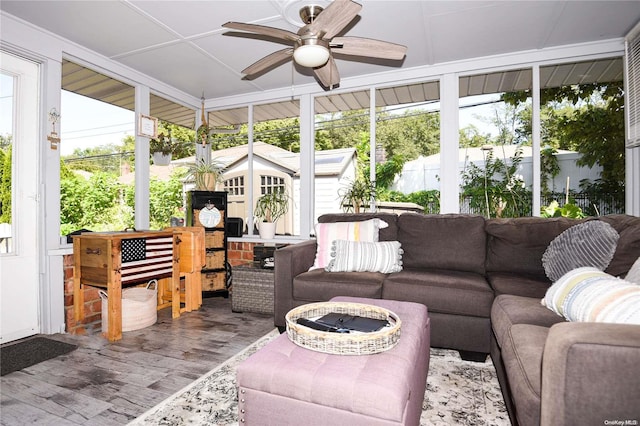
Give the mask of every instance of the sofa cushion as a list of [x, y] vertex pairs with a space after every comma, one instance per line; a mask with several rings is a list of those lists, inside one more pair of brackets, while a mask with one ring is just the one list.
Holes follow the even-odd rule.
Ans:
[[496, 296], [502, 294], [508, 294], [527, 297], [535, 297], [539, 299], [543, 297], [547, 290], [552, 284], [546, 276], [533, 275], [521, 273], [501, 272], [487, 272], [486, 276], [489, 283], [493, 289]]
[[525, 324], [515, 324], [510, 329], [509, 334], [502, 347], [503, 361], [509, 380], [509, 385], [516, 408], [516, 416], [520, 426], [536, 426], [540, 424], [541, 385], [542, 359], [549, 328], [545, 327]]
[[298, 300], [311, 302], [326, 301], [335, 296], [349, 296], [358, 297], [381, 298], [382, 294], [382, 284], [386, 274], [375, 272], [327, 272], [322, 269], [318, 269], [303, 273], [293, 278], [293, 299]]
[[549, 309], [571, 321], [621, 323], [640, 325], [640, 286], [612, 276], [592, 267], [584, 267], [575, 269], [566, 274], [550, 287], [542, 301]]
[[402, 257], [403, 251], [398, 241], [371, 242], [336, 240], [332, 243], [331, 259], [325, 270], [329, 272], [347, 272], [351, 271], [358, 272], [373, 272], [390, 273], [402, 271]]
[[617, 215], [606, 215], [598, 219], [610, 224], [617, 231], [620, 236], [613, 258], [605, 271], [610, 274], [616, 276], [624, 276], [636, 260], [640, 255], [640, 217], [619, 214]]
[[337, 213], [321, 215], [318, 219], [318, 223], [343, 222], [352, 222], [372, 219], [377, 218], [382, 220], [388, 224], [388, 227], [379, 230], [379, 241], [392, 241], [397, 240], [398, 225], [397, 224], [398, 215], [393, 213], [377, 212], [379, 213]]
[[419, 268], [463, 271], [484, 274], [484, 268], [486, 248], [486, 235], [484, 231], [485, 219], [481, 216], [456, 214], [428, 215], [416, 213], [405, 213], [398, 216], [398, 238], [404, 250], [403, 261], [404, 268]]
[[367, 220], [350, 222], [321, 223], [315, 224], [315, 231], [317, 243], [317, 250], [314, 263], [310, 270], [324, 268], [328, 265], [331, 259], [331, 253], [333, 241], [338, 240], [377, 242], [379, 238], [379, 229], [388, 227], [387, 223], [377, 218]]
[[626, 275], [625, 278], [626, 281], [632, 282], [636, 284], [640, 284], [640, 257], [638, 257], [638, 258], [629, 271]]
[[521, 273], [540, 276], [546, 275], [542, 265], [542, 256], [552, 240], [558, 235], [571, 226], [581, 222], [574, 219], [562, 218], [550, 218], [524, 217], [522, 218], [509, 218], [487, 219], [485, 225], [485, 230], [487, 234], [487, 258], [486, 267], [487, 271]]
[[553, 239], [543, 254], [542, 261], [546, 275], [554, 282], [568, 272], [576, 268], [590, 266], [603, 270], [608, 266], [612, 259], [615, 251], [619, 235], [613, 227], [604, 221], [592, 220], [572, 226]]
[[493, 292], [483, 276], [470, 272], [429, 269], [405, 269], [400, 272], [389, 275], [384, 281], [382, 297], [386, 299], [411, 301], [425, 304], [431, 313], [442, 313], [473, 316], [489, 318], [491, 307], [494, 297]]
[[491, 323], [494, 335], [498, 346], [502, 347], [511, 327], [516, 324], [525, 324], [549, 327], [557, 323], [565, 322], [565, 319], [546, 308], [540, 304], [540, 299], [536, 298], [508, 295], [501, 295], [496, 297], [491, 310]]

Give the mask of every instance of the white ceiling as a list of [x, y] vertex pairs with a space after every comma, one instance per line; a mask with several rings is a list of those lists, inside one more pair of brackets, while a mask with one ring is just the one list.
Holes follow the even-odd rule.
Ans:
[[[242, 79], [241, 70], [266, 55], [283, 48], [282, 44], [242, 37], [223, 35], [227, 30], [220, 26], [229, 20], [276, 27], [296, 32], [301, 23], [298, 12], [302, 6], [311, 3], [327, 6], [330, 2], [326, 0], [196, 1], [114, 1], [23, 1], [1, 0], [0, 9], [164, 82], [196, 98], [204, 96], [208, 99], [287, 87], [299, 84], [314, 83], [314, 77], [300, 67], [293, 72], [289, 62], [251, 81]], [[379, 39], [405, 45], [409, 48], [404, 62], [390, 66], [336, 58], [340, 75], [345, 78], [393, 70], [393, 66], [409, 68], [506, 53], [624, 37], [640, 19], [640, 1], [431, 1], [359, 0], [363, 7], [358, 17], [347, 28], [346, 35]]]

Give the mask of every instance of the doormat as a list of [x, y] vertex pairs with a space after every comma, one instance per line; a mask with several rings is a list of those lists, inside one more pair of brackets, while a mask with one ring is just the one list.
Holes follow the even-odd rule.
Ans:
[[17, 371], [70, 352], [77, 349], [77, 345], [70, 344], [43, 337], [34, 337], [15, 343], [13, 343], [0, 347], [0, 377], [12, 372]]

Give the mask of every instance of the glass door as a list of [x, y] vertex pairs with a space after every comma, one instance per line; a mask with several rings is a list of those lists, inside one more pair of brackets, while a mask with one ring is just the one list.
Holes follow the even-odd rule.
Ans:
[[2, 111], [0, 115], [0, 310], [0, 344], [39, 333], [40, 329], [38, 317], [39, 307], [39, 268], [37, 242], [39, 225], [38, 216], [38, 174], [40, 159], [38, 147], [39, 133], [39, 64], [0, 50], [0, 107]]

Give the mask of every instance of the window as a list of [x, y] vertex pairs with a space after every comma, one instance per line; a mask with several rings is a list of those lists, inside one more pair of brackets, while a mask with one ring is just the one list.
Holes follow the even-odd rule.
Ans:
[[228, 192], [228, 196], [240, 196], [244, 195], [245, 191], [244, 182], [244, 176], [238, 176], [233, 178], [225, 180], [224, 183], [224, 191]]
[[275, 176], [269, 176], [261, 175], [260, 178], [261, 183], [260, 184], [260, 191], [261, 195], [274, 193], [275, 192], [285, 192], [285, 182], [284, 178], [279, 177]]
[[532, 105], [530, 90], [532, 83], [532, 70], [527, 68], [466, 76], [460, 78], [459, 110], [460, 124], [459, 168], [461, 189], [460, 208], [461, 213], [479, 214], [489, 218], [496, 217], [532, 216], [533, 157], [532, 140], [530, 120]]
[[631, 148], [640, 146], [640, 53], [640, 24], [628, 35], [626, 42], [626, 49], [627, 102], [627, 148]]

